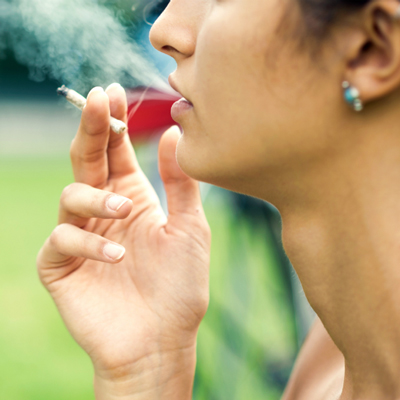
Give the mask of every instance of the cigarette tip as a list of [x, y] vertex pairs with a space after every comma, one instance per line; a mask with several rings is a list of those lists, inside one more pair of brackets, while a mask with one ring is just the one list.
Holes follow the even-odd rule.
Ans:
[[57, 89], [57, 94], [65, 97], [67, 96], [69, 90], [64, 84], [63, 86]]

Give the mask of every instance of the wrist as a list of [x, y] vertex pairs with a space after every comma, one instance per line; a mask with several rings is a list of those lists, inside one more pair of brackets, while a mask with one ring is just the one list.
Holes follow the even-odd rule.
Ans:
[[191, 400], [196, 364], [196, 344], [191, 347], [167, 352], [153, 353], [142, 358], [134, 363], [134, 365], [120, 367], [112, 370], [95, 370], [94, 384], [94, 388], [96, 400], [166, 400]]

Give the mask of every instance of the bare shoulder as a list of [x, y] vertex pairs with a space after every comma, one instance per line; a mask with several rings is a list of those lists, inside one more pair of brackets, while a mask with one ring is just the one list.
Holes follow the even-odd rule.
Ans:
[[308, 336], [301, 350], [292, 373], [288, 386], [281, 400], [337, 400], [342, 390], [344, 379], [344, 359], [342, 354], [332, 340], [320, 320], [317, 319]]

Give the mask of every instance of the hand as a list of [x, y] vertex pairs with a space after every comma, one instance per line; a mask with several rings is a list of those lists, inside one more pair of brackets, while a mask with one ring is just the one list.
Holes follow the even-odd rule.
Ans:
[[167, 392], [175, 399], [191, 398], [191, 387], [194, 373], [197, 330], [208, 306], [208, 287], [210, 240], [210, 231], [202, 208], [198, 183], [184, 174], [177, 165], [175, 151], [180, 135], [178, 127], [169, 129], [161, 139], [159, 149], [159, 169], [167, 194], [169, 214], [167, 219], [160, 206], [159, 200], [139, 166], [128, 136], [116, 134], [109, 129], [110, 110], [113, 117], [127, 121], [127, 97], [122, 87], [114, 84], [105, 91], [97, 89], [90, 92], [78, 132], [71, 146], [71, 159], [76, 182], [64, 189], [61, 199], [59, 213], [59, 223], [40, 251], [37, 260], [40, 279], [52, 296], [67, 327], [77, 342], [90, 356], [94, 365], [98, 397], [106, 399], [108, 390], [118, 397], [136, 393], [138, 398], [151, 399], [152, 389], [158, 391], [154, 398], [168, 398]]

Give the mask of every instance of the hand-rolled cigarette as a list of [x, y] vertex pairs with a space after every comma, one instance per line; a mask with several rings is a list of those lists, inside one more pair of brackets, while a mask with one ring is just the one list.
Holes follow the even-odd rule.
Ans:
[[[57, 93], [62, 96], [66, 98], [69, 102], [82, 111], [86, 104], [87, 99], [75, 91], [66, 87], [64, 84], [62, 87], [57, 89]], [[118, 134], [124, 133], [127, 129], [127, 125], [122, 121], [112, 117], [110, 117], [110, 126], [113, 131]]]

